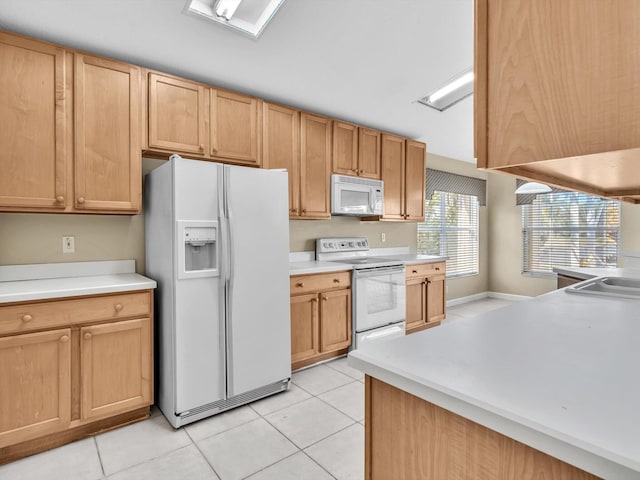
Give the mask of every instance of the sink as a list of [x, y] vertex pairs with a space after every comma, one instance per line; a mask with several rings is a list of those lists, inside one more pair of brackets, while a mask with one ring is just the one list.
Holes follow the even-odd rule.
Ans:
[[640, 279], [623, 277], [598, 277], [593, 279], [587, 280], [571, 286], [564, 289], [568, 293], [574, 293], [636, 299], [640, 300]]

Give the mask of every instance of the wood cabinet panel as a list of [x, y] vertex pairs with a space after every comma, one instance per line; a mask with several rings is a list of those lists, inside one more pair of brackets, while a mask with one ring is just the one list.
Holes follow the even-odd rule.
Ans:
[[0, 184], [0, 207], [25, 207], [31, 209], [61, 209], [65, 208], [67, 181], [65, 167], [70, 153], [66, 143], [67, 128], [66, 111], [71, 105], [68, 98], [66, 80], [65, 51], [59, 47], [0, 32], [0, 144], [2, 148]]
[[333, 172], [341, 174], [354, 176], [358, 174], [358, 126], [345, 122], [333, 121]]
[[363, 127], [359, 127], [358, 132], [358, 154], [359, 176], [374, 179], [381, 179], [381, 132]]
[[407, 140], [406, 145], [405, 180], [405, 209], [406, 219], [410, 221], [424, 221], [425, 185], [426, 163], [426, 146], [424, 143]]
[[319, 335], [319, 312], [318, 295], [314, 293], [305, 295], [292, 296], [290, 300], [291, 310], [291, 347], [292, 363], [302, 361], [312, 357], [318, 354], [320, 350]]
[[211, 157], [235, 160], [242, 163], [257, 166], [262, 162], [259, 153], [261, 123], [259, 119], [262, 115], [262, 102], [255, 98], [217, 89], [210, 89], [210, 153]]
[[208, 113], [205, 104], [208, 94], [208, 90], [199, 84], [153, 73], [149, 73], [148, 78], [148, 143], [150, 148], [158, 148], [171, 151], [186, 152], [198, 155], [203, 155], [209, 150]]
[[321, 306], [320, 341], [320, 352], [324, 353], [347, 348], [351, 345], [351, 289], [337, 290], [339, 291], [325, 292], [320, 294]]
[[426, 294], [426, 280], [423, 278], [413, 278], [406, 281], [406, 328], [407, 330], [424, 325], [426, 322], [427, 301]]
[[446, 262], [435, 262], [433, 263], [425, 263], [419, 264], [407, 265], [406, 270], [406, 274], [407, 278], [412, 277], [422, 277], [445, 272], [446, 268]]
[[300, 183], [300, 114], [297, 110], [265, 102], [263, 106], [263, 168], [272, 169], [284, 168], [288, 171], [289, 193], [289, 214], [294, 217], [300, 213], [299, 195]]
[[131, 65], [88, 56], [76, 53], [75, 58], [75, 191], [74, 206], [78, 209], [93, 209], [122, 211], [127, 210], [134, 212], [139, 210], [141, 205], [141, 153], [140, 130], [140, 69]]
[[301, 112], [301, 166], [300, 175], [301, 217], [322, 219], [323, 218], [330, 218], [330, 184], [331, 158], [331, 119]]
[[81, 341], [82, 403], [82, 419], [88, 419], [118, 413], [149, 405], [151, 398], [152, 380], [151, 347], [151, 319], [145, 318], [83, 327], [80, 332]]
[[56, 327], [99, 321], [117, 320], [137, 316], [148, 316], [151, 312], [151, 294], [147, 292], [139, 293], [126, 293], [93, 297], [34, 303], [24, 303], [0, 307], [0, 334], [10, 334]]
[[71, 367], [70, 328], [51, 331], [18, 335], [0, 339], [0, 396], [0, 448], [38, 436], [66, 429], [70, 422], [71, 403], [70, 394], [70, 375]]
[[381, 141], [381, 178], [384, 182], [384, 213], [383, 218], [388, 219], [404, 220], [405, 216], [405, 198], [404, 194], [405, 182], [405, 143], [404, 138], [387, 134], [382, 134]]
[[351, 272], [347, 271], [328, 273], [290, 276], [290, 291], [292, 295], [330, 290], [348, 288], [351, 284]]
[[446, 299], [445, 274], [429, 276], [427, 279], [427, 310], [426, 319], [427, 323], [437, 322], [445, 318], [446, 310]]

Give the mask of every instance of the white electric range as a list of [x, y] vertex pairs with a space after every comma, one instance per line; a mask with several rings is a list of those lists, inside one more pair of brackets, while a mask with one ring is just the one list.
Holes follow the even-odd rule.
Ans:
[[316, 240], [316, 259], [320, 261], [328, 261], [348, 264], [352, 266], [353, 337], [351, 349], [360, 348], [367, 343], [404, 335], [406, 308], [405, 268], [402, 261], [391, 258], [371, 256], [367, 238], [360, 237], [347, 237], [345, 238], [325, 238]]

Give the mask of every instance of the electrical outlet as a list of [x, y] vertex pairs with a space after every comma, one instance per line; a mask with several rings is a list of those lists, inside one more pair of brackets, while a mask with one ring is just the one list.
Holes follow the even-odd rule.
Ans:
[[383, 244], [386, 240], [386, 235], [385, 233], [381, 233], [381, 241]]
[[65, 253], [75, 253], [75, 237], [73, 236], [63, 236], [62, 239], [62, 252]]

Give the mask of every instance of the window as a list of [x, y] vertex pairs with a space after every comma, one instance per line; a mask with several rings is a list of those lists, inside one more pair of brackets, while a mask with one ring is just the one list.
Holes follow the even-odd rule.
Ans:
[[584, 194], [571, 192], [559, 193], [539, 194], [530, 205], [523, 205], [523, 271], [533, 273], [552, 272], [552, 267], [617, 267], [620, 235], [620, 208], [618, 202]]
[[418, 223], [417, 232], [418, 238], [417, 242], [419, 254], [438, 255], [447, 256], [447, 277], [463, 276], [477, 274], [479, 270], [478, 227], [479, 204], [477, 196], [454, 193], [435, 191], [430, 200], [425, 200], [425, 223]]

